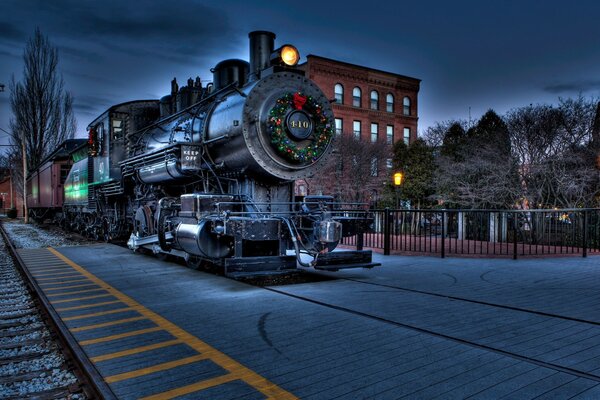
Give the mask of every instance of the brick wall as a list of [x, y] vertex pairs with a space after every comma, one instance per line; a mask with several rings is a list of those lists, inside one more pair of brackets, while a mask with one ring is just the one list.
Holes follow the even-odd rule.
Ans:
[[[379, 127], [379, 140], [386, 140], [386, 125], [394, 126], [394, 142], [403, 139], [404, 128], [410, 128], [410, 141], [417, 139], [418, 117], [418, 93], [421, 80], [413, 78], [346, 63], [317, 56], [309, 55], [306, 63], [300, 67], [306, 72], [307, 77], [314, 81], [330, 99], [335, 99], [334, 86], [339, 83], [344, 89], [343, 104], [333, 103], [334, 116], [343, 120], [343, 133], [352, 135], [353, 129], [353, 120], [361, 121], [361, 138], [366, 141], [370, 141], [371, 123], [377, 123]], [[372, 89], [379, 93], [379, 110], [371, 110], [370, 105], [370, 96]], [[361, 107], [353, 106], [353, 88], [358, 86], [361, 90]], [[386, 97], [389, 92], [394, 96], [394, 112], [386, 112]], [[410, 115], [403, 115], [403, 100], [407, 96], [411, 101]]]

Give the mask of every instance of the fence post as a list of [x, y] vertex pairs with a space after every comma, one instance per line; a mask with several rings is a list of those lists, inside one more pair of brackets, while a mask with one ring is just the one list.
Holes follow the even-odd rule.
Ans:
[[517, 243], [518, 223], [518, 213], [514, 212], [513, 213], [513, 259], [516, 260], [517, 258]]
[[390, 237], [391, 233], [390, 231], [391, 219], [389, 206], [385, 208], [384, 217], [384, 255], [390, 255]]
[[361, 228], [361, 230], [357, 233], [357, 236], [356, 249], [359, 251], [363, 250], [364, 244], [364, 233]]
[[441, 230], [441, 258], [445, 258], [445, 230], [446, 232], [445, 225], [446, 216], [445, 214], [445, 210], [442, 210]]
[[584, 258], [587, 257], [587, 213], [588, 215], [587, 210], [584, 210], [583, 213], [583, 253], [582, 255]]

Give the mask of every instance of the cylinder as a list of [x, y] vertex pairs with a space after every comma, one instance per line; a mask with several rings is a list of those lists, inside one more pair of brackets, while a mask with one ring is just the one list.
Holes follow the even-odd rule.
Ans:
[[260, 71], [270, 66], [270, 58], [274, 48], [275, 33], [266, 31], [254, 31], [249, 33], [250, 45], [250, 71], [249, 80], [252, 81], [260, 78]]

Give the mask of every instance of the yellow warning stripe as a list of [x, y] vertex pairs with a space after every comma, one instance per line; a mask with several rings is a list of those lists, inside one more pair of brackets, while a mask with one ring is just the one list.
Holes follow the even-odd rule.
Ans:
[[[32, 271], [34, 277], [54, 276], [61, 275], [71, 274], [75, 272], [73, 269], [69, 268], [64, 268], [68, 266], [65, 266], [65, 267], [53, 269], [51, 270], [44, 270], [43, 273], [36, 273]], [[58, 271], [63, 271], [61, 272]]]
[[116, 309], [87, 314], [68, 317], [62, 318], [64, 321], [69, 321], [88, 318], [96, 317], [101, 316], [130, 311], [132, 310], [128, 308], [119, 308], [121, 309]]
[[69, 272], [66, 276], [60, 276], [44, 277], [40, 278], [37, 276], [35, 276], [36, 281], [40, 282], [44, 282], [62, 280], [66, 278], [70, 278], [81, 277], [81, 275], [77, 273], [76, 275], [74, 272], [73, 270], [73, 272]]
[[103, 288], [91, 288], [93, 289], [88, 289], [75, 291], [59, 293], [51, 294], [47, 294], [47, 297], [51, 298], [54, 297], [77, 294], [87, 293], [95, 291], [97, 291], [106, 290]]
[[[71, 302], [85, 300], [100, 298], [105, 297], [111, 297], [113, 296], [109, 293], [104, 293], [106, 294], [101, 294], [76, 298], [63, 299], [54, 301], [51, 301], [52, 304], [58, 304]], [[92, 305], [95, 303], [92, 303], [88, 305]]]
[[96, 303], [82, 305], [69, 307], [59, 308], [54, 309], [59, 312], [76, 310], [81, 309], [98, 307], [106, 305], [116, 304], [121, 302], [117, 300], [113, 300], [115, 301], [111, 301]]
[[[199, 352], [201, 356], [208, 358], [223, 368], [229, 371], [234, 378], [245, 382], [267, 396], [282, 400], [291, 399], [298, 399], [294, 395], [277, 386], [260, 375], [239, 363], [230, 357], [212, 347], [201, 340], [180, 328], [176, 325], [150, 310], [144, 307], [133, 299], [108, 285], [108, 284], [69, 259], [53, 248], [47, 248], [50, 252], [75, 269], [92, 281], [98, 285], [106, 288], [106, 290], [124, 303], [181, 341]], [[121, 374], [116, 377], [124, 376], [126, 374]], [[111, 382], [107, 377], [107, 382]]]
[[140, 317], [135, 317], [117, 320], [112, 321], [108, 322], [91, 325], [84, 326], [73, 328], [68, 328], [73, 332], [79, 332], [94, 329], [102, 328], [110, 326], [118, 325], [130, 322], [146, 319], [145, 317], [139, 316]]
[[103, 361], [109, 360], [139, 353], [171, 346], [181, 344], [181, 341], [174, 339], [176, 340], [171, 340], [134, 348], [112, 353], [98, 356], [90, 358], [95, 363]]
[[212, 387], [216, 386], [233, 381], [238, 379], [234, 374], [228, 374], [205, 380], [189, 385], [177, 388], [172, 390], [157, 394], [141, 398], [140, 400], [159, 400], [170, 399], [192, 393]]
[[116, 340], [129, 337], [134, 336], [150, 333], [163, 330], [159, 327], [153, 327], [151, 328], [143, 329], [127, 332], [120, 334], [113, 335], [92, 339], [84, 340], [79, 342], [80, 345], [84, 346], [93, 344], [102, 343], [109, 341]]
[[66, 283], [70, 283], [83, 282], [88, 280], [88, 279], [84, 277], [84, 278], [72, 280], [68, 280], [59, 282], [54, 282], [40, 283], [40, 286], [48, 287], [49, 286], [53, 286], [62, 285]]
[[107, 377], [105, 379], [107, 383], [112, 383], [134, 378], [174, 368], [180, 366], [188, 364], [206, 359], [206, 355], [198, 355], [192, 356], [177, 360], [159, 364], [153, 366], [132, 371], [120, 374]]
[[84, 287], [94, 285], [94, 283], [90, 282], [90, 283], [75, 285], [66, 286], [62, 287], [50, 288], [45, 288], [44, 290], [45, 292], [50, 291], [62, 290], [76, 288], [80, 287]]

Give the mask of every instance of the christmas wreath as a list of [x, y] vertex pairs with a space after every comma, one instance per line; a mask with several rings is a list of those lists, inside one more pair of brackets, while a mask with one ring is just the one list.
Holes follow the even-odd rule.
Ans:
[[[327, 118], [323, 113], [322, 106], [315, 101], [312, 96], [305, 96], [301, 92], [293, 93], [289, 93], [278, 99], [275, 106], [270, 111], [268, 121], [268, 126], [271, 136], [271, 141], [278, 153], [288, 160], [296, 162], [303, 162], [308, 161], [315, 162], [324, 152], [328, 145], [333, 134], [333, 130]], [[285, 118], [290, 110], [302, 110], [309, 114], [314, 121], [314, 130], [308, 144], [303, 146], [288, 137], [285, 131], [284, 124]]]

